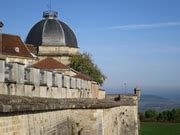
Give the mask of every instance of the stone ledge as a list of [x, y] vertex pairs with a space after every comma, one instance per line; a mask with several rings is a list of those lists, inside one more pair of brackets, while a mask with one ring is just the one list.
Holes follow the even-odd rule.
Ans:
[[61, 110], [70, 109], [103, 109], [116, 107], [121, 106], [136, 106], [137, 101], [132, 98], [124, 99], [117, 101], [116, 101], [109, 99], [104, 99], [100, 100], [96, 99], [56, 99], [50, 98], [30, 97], [18, 96], [6, 95], [0, 95], [0, 112], [1, 114], [6, 113], [23, 113], [43, 111]]

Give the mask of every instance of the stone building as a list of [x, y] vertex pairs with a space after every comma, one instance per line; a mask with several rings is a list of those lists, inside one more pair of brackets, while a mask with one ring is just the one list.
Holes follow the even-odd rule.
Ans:
[[[97, 82], [94, 81], [88, 76], [76, 71], [68, 66], [70, 61], [71, 56], [79, 54], [79, 50], [76, 37], [73, 31], [63, 22], [57, 19], [58, 12], [49, 11], [43, 13], [44, 19], [33, 26], [29, 33], [25, 42], [23, 42], [19, 36], [0, 33], [0, 134], [5, 135], [138, 135], [138, 102], [140, 95], [140, 89], [135, 89], [134, 94], [127, 94], [107, 95], [105, 91], [101, 89]], [[0, 22], [0, 29], [4, 24]]]

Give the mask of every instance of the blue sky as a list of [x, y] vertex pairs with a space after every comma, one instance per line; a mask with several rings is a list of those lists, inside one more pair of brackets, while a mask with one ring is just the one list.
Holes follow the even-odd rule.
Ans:
[[[180, 7], [180, 0], [63, 0], [52, 0], [52, 10], [55, 10], [59, 12], [59, 19], [65, 22], [73, 29], [77, 36], [80, 49], [83, 51], [89, 52], [92, 54], [94, 61], [106, 75], [108, 78], [104, 85], [104, 87], [108, 92], [131, 92], [134, 87], [138, 86], [142, 88], [144, 93], [153, 94], [159, 94], [164, 93], [171, 94], [176, 92], [180, 92]], [[32, 26], [42, 18], [42, 12], [48, 9], [47, 8], [48, 0], [1, 0], [0, 9], [0, 18], [5, 24], [3, 31], [5, 33], [15, 34], [20, 35], [24, 39]], [[125, 91], [125, 82], [126, 84], [127, 90]]]

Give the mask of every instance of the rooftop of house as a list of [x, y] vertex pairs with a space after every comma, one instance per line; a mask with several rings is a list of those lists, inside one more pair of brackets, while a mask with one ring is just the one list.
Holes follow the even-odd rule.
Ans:
[[26, 44], [26, 45], [31, 52], [35, 55], [37, 54], [37, 47], [33, 46], [35, 45], [30, 44]]
[[92, 80], [90, 76], [89, 78], [89, 76], [82, 73], [78, 73], [77, 75], [73, 76], [73, 77], [85, 80], [90, 81]]
[[31, 58], [35, 58], [35, 54], [34, 56], [31, 51], [28, 48], [23, 42], [19, 36], [15, 35], [5, 34], [1, 34], [1, 44], [0, 42], [1, 54], [4, 55], [13, 56], [22, 57]]
[[70, 69], [69, 67], [65, 65], [53, 58], [47, 57], [49, 58], [46, 58], [37, 62], [38, 63], [36, 63], [31, 66], [39, 69], [57, 70], [60, 69], [67, 69], [65, 70]]

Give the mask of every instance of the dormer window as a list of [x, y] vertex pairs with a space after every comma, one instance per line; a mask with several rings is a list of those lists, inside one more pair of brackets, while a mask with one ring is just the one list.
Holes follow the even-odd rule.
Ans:
[[20, 51], [19, 47], [16, 47], [14, 48], [15, 52], [19, 53]]

